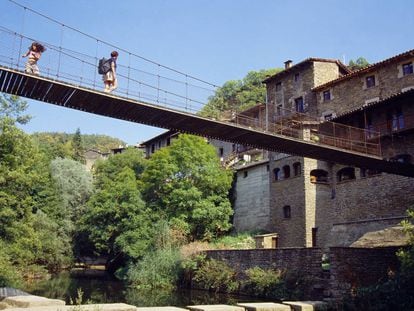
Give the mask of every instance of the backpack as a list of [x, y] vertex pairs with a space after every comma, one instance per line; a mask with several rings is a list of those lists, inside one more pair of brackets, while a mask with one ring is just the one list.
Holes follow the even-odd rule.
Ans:
[[98, 67], [98, 73], [101, 74], [105, 74], [111, 70], [111, 64], [110, 59], [103, 58], [99, 60]]

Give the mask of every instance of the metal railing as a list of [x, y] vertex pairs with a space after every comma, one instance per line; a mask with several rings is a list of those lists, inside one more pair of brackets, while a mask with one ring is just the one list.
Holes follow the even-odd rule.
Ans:
[[[117, 69], [117, 73], [119, 88], [115, 91], [115, 95], [148, 103], [155, 105], [189, 113], [196, 115], [203, 107], [209, 96], [215, 94], [211, 84], [159, 65], [151, 64], [158, 69], [158, 73], [153, 73], [139, 69], [131, 63], [124, 66], [120, 58]], [[275, 118], [273, 122], [258, 118], [245, 116], [241, 113], [233, 115], [233, 119], [229, 121], [221, 121], [264, 132], [302, 140], [316, 144], [321, 144], [371, 155], [381, 156], [379, 136], [373, 129], [366, 130], [331, 122], [323, 122], [306, 114], [285, 109], [282, 116]], [[98, 57], [89, 55], [42, 41], [47, 49], [39, 61], [40, 75], [46, 77], [103, 92], [103, 82], [97, 72]], [[25, 63], [21, 56], [36, 38], [28, 37], [1, 26], [0, 27], [0, 65], [23, 71]], [[175, 77], [170, 73], [176, 73], [180, 77]], [[162, 70], [167, 71], [161, 75]], [[178, 79], [184, 77], [184, 81]]]

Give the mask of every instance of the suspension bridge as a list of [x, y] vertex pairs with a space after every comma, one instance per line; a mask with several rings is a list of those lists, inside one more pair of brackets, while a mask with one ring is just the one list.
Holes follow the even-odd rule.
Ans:
[[[230, 121], [223, 121], [200, 116], [200, 112], [208, 96], [213, 95], [217, 86], [211, 83], [157, 63], [86, 34], [9, 0], [13, 4], [21, 7], [24, 16], [29, 13], [38, 15], [62, 28], [62, 36], [58, 45], [13, 30], [0, 24], [0, 91], [6, 93], [64, 107], [118, 119], [172, 130], [235, 143], [256, 148], [381, 171], [405, 176], [414, 177], [414, 165], [384, 160], [381, 155], [381, 148], [379, 136], [365, 130], [331, 122], [320, 122], [305, 115], [295, 113], [295, 119], [282, 118], [276, 122], [264, 121], [236, 113]], [[102, 83], [96, 69], [102, 47], [115, 49], [127, 56], [128, 65], [118, 64], [117, 75], [121, 87], [113, 94], [103, 93]], [[38, 41], [45, 45], [47, 49], [40, 62], [41, 75], [32, 75], [24, 72], [21, 57], [24, 48], [34, 41]], [[63, 33], [70, 30], [95, 43], [95, 57], [83, 52], [66, 49], [63, 44]], [[150, 67], [156, 69], [152, 71], [142, 69]], [[312, 140], [312, 134], [319, 139]]]

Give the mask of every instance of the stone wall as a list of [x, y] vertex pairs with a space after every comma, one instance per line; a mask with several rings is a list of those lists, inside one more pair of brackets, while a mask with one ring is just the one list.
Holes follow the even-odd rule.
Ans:
[[[338, 165], [334, 165], [330, 174], [331, 181], [330, 185], [320, 185], [322, 193], [318, 193], [317, 200], [316, 225], [318, 228], [318, 246], [326, 248], [330, 246], [348, 246], [357, 240], [364, 234], [372, 230], [372, 224], [377, 220], [381, 222], [381, 229], [386, 228], [386, 223], [380, 220], [384, 218], [401, 217], [406, 216], [406, 209], [414, 205], [414, 184], [412, 178], [384, 173], [367, 177], [361, 177], [359, 168], [355, 170], [356, 179], [337, 182], [337, 172], [344, 166]], [[359, 230], [353, 230], [352, 226], [343, 227], [342, 235], [337, 234], [333, 227], [334, 223], [346, 223], [355, 221], [369, 221], [371, 226], [359, 226]], [[397, 221], [393, 221], [388, 225], [393, 226]]]
[[322, 273], [322, 268], [321, 264], [322, 252], [320, 248], [290, 248], [288, 249], [264, 249], [242, 250], [214, 250], [206, 251], [207, 257], [226, 262], [237, 271], [241, 273], [250, 268], [257, 267], [264, 269], [278, 269], [290, 271], [300, 271], [302, 275], [313, 277], [321, 277]]
[[257, 267], [264, 269], [280, 269], [284, 271], [300, 271], [301, 275], [314, 280], [314, 284], [319, 286], [323, 284], [323, 289], [326, 295], [330, 295], [333, 298], [342, 298], [356, 288], [373, 285], [379, 281], [386, 280], [388, 276], [399, 270], [400, 264], [396, 254], [398, 247], [371, 248], [333, 247], [329, 249], [330, 273], [330, 280], [327, 284], [323, 282], [324, 273], [322, 269], [322, 250], [318, 248], [297, 248], [275, 249], [231, 250], [214, 250], [206, 251], [207, 258], [223, 261], [235, 269], [239, 274], [250, 268]]
[[235, 192], [236, 199], [234, 203], [235, 207], [233, 219], [233, 224], [237, 231], [249, 231], [262, 230], [266, 231], [269, 226], [270, 219], [269, 200], [269, 179], [268, 162], [264, 162], [263, 164], [257, 165], [246, 166], [246, 168], [241, 168], [237, 170], [237, 186]]
[[330, 282], [330, 292], [334, 298], [340, 298], [347, 294], [350, 294], [352, 290], [360, 286], [367, 286], [375, 284], [377, 281], [386, 279], [389, 273], [397, 271], [400, 265], [396, 253], [398, 248], [394, 247], [380, 248], [348, 248], [336, 247], [330, 249], [330, 271], [331, 275]]

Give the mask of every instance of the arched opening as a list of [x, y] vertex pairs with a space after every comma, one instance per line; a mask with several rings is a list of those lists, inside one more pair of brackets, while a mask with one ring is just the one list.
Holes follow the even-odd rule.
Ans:
[[291, 218], [291, 207], [288, 205], [287, 205], [283, 207], [283, 214], [284, 218]]
[[285, 165], [284, 167], [283, 165], [283, 171], [284, 179], [286, 179], [290, 177], [290, 167], [289, 165]]
[[355, 169], [352, 167], [347, 167], [340, 169], [337, 173], [337, 181], [340, 182], [350, 180], [352, 180], [356, 178], [355, 175]]
[[295, 162], [293, 165], [294, 176], [300, 176], [301, 174], [301, 163], [299, 162]]
[[281, 172], [279, 168], [275, 168], [273, 171], [274, 177], [274, 181], [277, 181], [281, 179]]
[[315, 169], [310, 172], [310, 182], [313, 183], [327, 183], [328, 181], [328, 172], [324, 170], [320, 169]]

